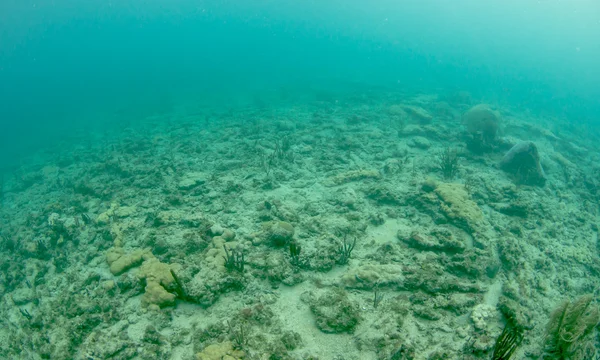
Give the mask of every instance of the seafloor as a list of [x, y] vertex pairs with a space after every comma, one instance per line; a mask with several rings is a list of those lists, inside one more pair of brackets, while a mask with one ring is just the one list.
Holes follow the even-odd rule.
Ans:
[[[467, 111], [483, 101], [463, 92], [448, 95], [363, 92], [341, 98], [321, 95], [317, 101], [272, 107], [263, 104], [227, 110], [174, 111], [127, 123], [117, 130], [83, 135], [36, 154], [2, 177], [0, 199], [0, 296], [0, 359], [509, 359], [492, 354], [504, 328], [516, 329], [514, 359], [559, 358], [552, 346], [571, 346], [572, 358], [592, 358], [597, 340], [595, 304], [600, 266], [597, 244], [599, 140], [588, 127], [565, 118], [536, 115], [526, 109], [494, 104], [488, 107], [495, 118], [465, 119]], [[564, 301], [583, 302], [587, 322], [575, 344], [556, 343], [567, 338], [546, 336], [551, 312], [563, 305], [563, 315], [574, 317]], [[529, 148], [527, 154], [540, 161], [501, 167], [515, 143]]]

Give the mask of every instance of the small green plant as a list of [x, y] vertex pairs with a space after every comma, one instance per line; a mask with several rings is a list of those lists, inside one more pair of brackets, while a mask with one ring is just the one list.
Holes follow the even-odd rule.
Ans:
[[384, 295], [380, 290], [380, 286], [379, 282], [377, 282], [374, 287], [373, 298], [373, 306], [376, 310], [378, 308], [379, 304], [383, 301], [384, 297]]
[[265, 178], [267, 178], [268, 179], [271, 172], [276, 162], [275, 152], [269, 154], [264, 151], [262, 151], [261, 153], [260, 151], [261, 158], [261, 162], [263, 170], [265, 173]]
[[574, 302], [566, 301], [556, 308], [551, 315], [546, 331], [544, 360], [552, 360], [556, 359], [561, 360], [571, 360], [584, 359], [588, 350], [592, 348], [590, 336], [596, 326], [600, 321], [600, 313], [595, 303], [593, 303], [593, 298], [592, 293], [581, 297]]
[[523, 329], [519, 326], [515, 326], [511, 324], [507, 324], [500, 335], [496, 340], [493, 353], [492, 360], [507, 360], [511, 359], [511, 358], [523, 339]]
[[[263, 169], [267, 178], [268, 178], [274, 167], [278, 166], [287, 161], [289, 163], [294, 163], [295, 159], [295, 155], [292, 149], [290, 137], [286, 135], [281, 138], [273, 140], [273, 151], [269, 153], [263, 150], [258, 150], [261, 160], [260, 160]], [[258, 149], [258, 142], [254, 145]]]
[[452, 149], [449, 147], [443, 151], [438, 154], [437, 161], [438, 162], [437, 167], [441, 170], [444, 180], [451, 180], [457, 176], [459, 168], [458, 155], [457, 151]]
[[308, 259], [305, 259], [301, 258], [301, 253], [302, 247], [294, 241], [291, 241], [289, 245], [290, 258], [290, 262], [292, 266], [299, 267], [308, 267], [309, 265]]
[[292, 264], [298, 264], [299, 262], [299, 258], [301, 251], [301, 246], [296, 243], [297, 242], [292, 241], [289, 245], [290, 255]]
[[243, 274], [244, 270], [245, 260], [243, 250], [233, 249], [229, 250], [225, 245], [223, 247], [225, 252], [225, 256], [223, 256], [225, 263], [225, 268], [229, 271], [234, 270]]
[[247, 329], [245, 323], [241, 322], [237, 327], [227, 320], [227, 322], [229, 329], [229, 335], [235, 349], [243, 349], [248, 343], [248, 338]]
[[347, 234], [345, 234], [344, 237], [343, 242], [339, 247], [337, 250], [338, 257], [337, 262], [339, 265], [343, 265], [347, 264], [350, 258], [352, 252], [356, 244], [356, 238], [353, 239], [352, 243], [350, 243], [347, 239]]

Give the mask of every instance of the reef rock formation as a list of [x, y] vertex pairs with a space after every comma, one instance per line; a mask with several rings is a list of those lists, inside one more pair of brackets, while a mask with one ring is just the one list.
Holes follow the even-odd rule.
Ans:
[[479, 104], [469, 109], [463, 116], [463, 123], [470, 137], [467, 143], [468, 148], [474, 152], [480, 153], [492, 150], [497, 139], [500, 123], [500, 115], [485, 104]]
[[530, 141], [525, 141], [516, 144], [508, 151], [501, 161], [499, 165], [501, 169], [515, 176], [517, 181], [522, 184], [543, 186], [546, 181], [546, 176], [541, 164], [538, 150], [536, 145]]

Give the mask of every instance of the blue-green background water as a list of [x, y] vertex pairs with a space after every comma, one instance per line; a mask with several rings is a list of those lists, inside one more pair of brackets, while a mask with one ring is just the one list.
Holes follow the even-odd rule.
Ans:
[[205, 1], [109, 0], [3, 0], [0, 4], [0, 161], [4, 165], [17, 163], [22, 156], [42, 146], [79, 134], [103, 129], [125, 121], [142, 121], [147, 115], [168, 113], [177, 107], [184, 106], [192, 109], [233, 107], [255, 102], [258, 97], [268, 106], [278, 106], [278, 102], [309, 101], [325, 92], [333, 96], [343, 96], [344, 92], [360, 91], [376, 86], [395, 91], [439, 93], [457, 90], [468, 90], [476, 97], [529, 110], [548, 116], [567, 116], [575, 122], [594, 122], [600, 112], [600, 3], [594, 0], [563, 1], [495, 0], [484, 1], [404, 0], [359, 1], [355, 0], [211, 0]]

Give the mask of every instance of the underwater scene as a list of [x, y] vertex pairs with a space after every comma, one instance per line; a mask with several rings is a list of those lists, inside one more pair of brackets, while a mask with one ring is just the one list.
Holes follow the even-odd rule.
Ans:
[[366, 360], [575, 359], [600, 359], [600, 217], [600, 4], [595, 0], [562, 1], [498, 0], [170, 0], [5, 0], [0, 3], [0, 359]]

